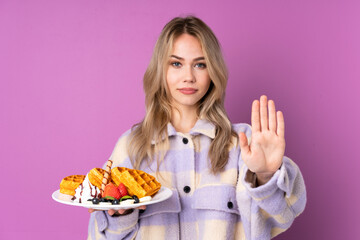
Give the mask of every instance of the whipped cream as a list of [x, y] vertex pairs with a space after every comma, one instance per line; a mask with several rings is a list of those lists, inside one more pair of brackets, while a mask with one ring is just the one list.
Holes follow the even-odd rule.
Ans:
[[151, 201], [152, 197], [150, 196], [146, 196], [144, 197], [139, 199], [139, 201], [140, 203], [144, 202]]
[[99, 198], [101, 198], [101, 194], [100, 189], [95, 186], [91, 184], [90, 180], [89, 182], [88, 174], [87, 174], [84, 180], [78, 187], [75, 191], [75, 194], [73, 198], [71, 199], [75, 202], [82, 203], [86, 203], [88, 199]]

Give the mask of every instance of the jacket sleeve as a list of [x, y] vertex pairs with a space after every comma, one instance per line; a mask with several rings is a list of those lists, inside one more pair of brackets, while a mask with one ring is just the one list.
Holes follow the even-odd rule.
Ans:
[[[107, 211], [96, 211], [91, 214], [88, 227], [88, 239], [96, 240], [99, 239], [133, 239], [138, 230], [139, 210], [134, 208], [134, 211], [128, 215], [113, 217], [108, 214]], [[127, 144], [127, 138], [130, 132], [129, 130], [122, 135], [117, 142], [115, 147], [109, 159], [113, 161], [113, 167], [121, 166], [129, 168], [133, 168], [128, 156], [126, 148]], [[103, 167], [105, 169], [106, 162]]]
[[[269, 239], [283, 232], [290, 227], [295, 218], [304, 210], [306, 203], [306, 189], [302, 175], [297, 165], [289, 158], [284, 156], [282, 164], [280, 168], [266, 184], [256, 187], [254, 178], [255, 176], [247, 167], [241, 158], [241, 154], [239, 149], [239, 178], [237, 186], [237, 199], [243, 225], [247, 239], [255, 240], [260, 239]], [[248, 125], [243, 128], [248, 138], [251, 136], [251, 127]]]
[[136, 234], [138, 230], [138, 220], [139, 210], [134, 208], [134, 211], [128, 215], [122, 216], [113, 217], [109, 215], [106, 211], [96, 211], [91, 214], [89, 223], [88, 232], [88, 239], [94, 240], [107, 239], [121, 239], [125, 240], [129, 239], [133, 239]]

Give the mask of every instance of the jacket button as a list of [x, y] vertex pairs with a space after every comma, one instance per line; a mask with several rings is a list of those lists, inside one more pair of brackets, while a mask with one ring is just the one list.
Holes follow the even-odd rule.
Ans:
[[227, 206], [230, 210], [231, 209], [233, 208], [233, 204], [230, 200], [227, 204]]
[[188, 139], [187, 138], [183, 138], [182, 140], [184, 144], [187, 144], [188, 143]]
[[189, 193], [191, 190], [192, 189], [188, 186], [185, 186], [183, 189], [185, 193]]

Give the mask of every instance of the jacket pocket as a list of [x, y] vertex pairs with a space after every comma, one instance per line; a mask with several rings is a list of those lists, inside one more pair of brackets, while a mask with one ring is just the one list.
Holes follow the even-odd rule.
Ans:
[[192, 208], [197, 209], [210, 210], [214, 210], [228, 213], [239, 214], [238, 206], [236, 199], [236, 190], [235, 186], [227, 185], [212, 185], [210, 186], [206, 186], [198, 188], [194, 191]]
[[165, 213], [179, 213], [181, 210], [181, 206], [178, 192], [176, 189], [172, 189], [173, 193], [171, 197], [168, 199], [162, 202], [156, 204], [148, 205], [145, 211], [146, 212], [141, 213], [139, 217], [140, 219], [158, 214]]

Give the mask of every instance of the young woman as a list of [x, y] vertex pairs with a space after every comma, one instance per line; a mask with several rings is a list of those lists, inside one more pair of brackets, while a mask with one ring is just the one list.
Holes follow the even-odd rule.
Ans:
[[120, 137], [110, 158], [114, 167], [119, 166], [140, 169], [155, 176], [162, 185], [172, 189], [173, 193], [171, 198], [161, 203], [150, 205], [145, 209], [97, 211], [90, 210], [89, 239], [245, 239], [269, 239], [289, 228], [293, 221], [304, 209], [306, 201], [305, 185], [301, 174], [296, 164], [285, 156], [284, 119], [280, 111], [276, 112], [274, 102], [263, 95], [252, 103], [251, 127], [246, 124], [231, 124], [224, 108], [224, 98], [227, 81], [227, 73], [220, 46], [217, 39], [209, 27], [198, 18], [190, 16], [185, 18], [173, 18], [164, 28], [156, 44], [152, 58], [144, 76], [144, 89], [146, 96], [146, 114], [142, 122], [138, 123]]

